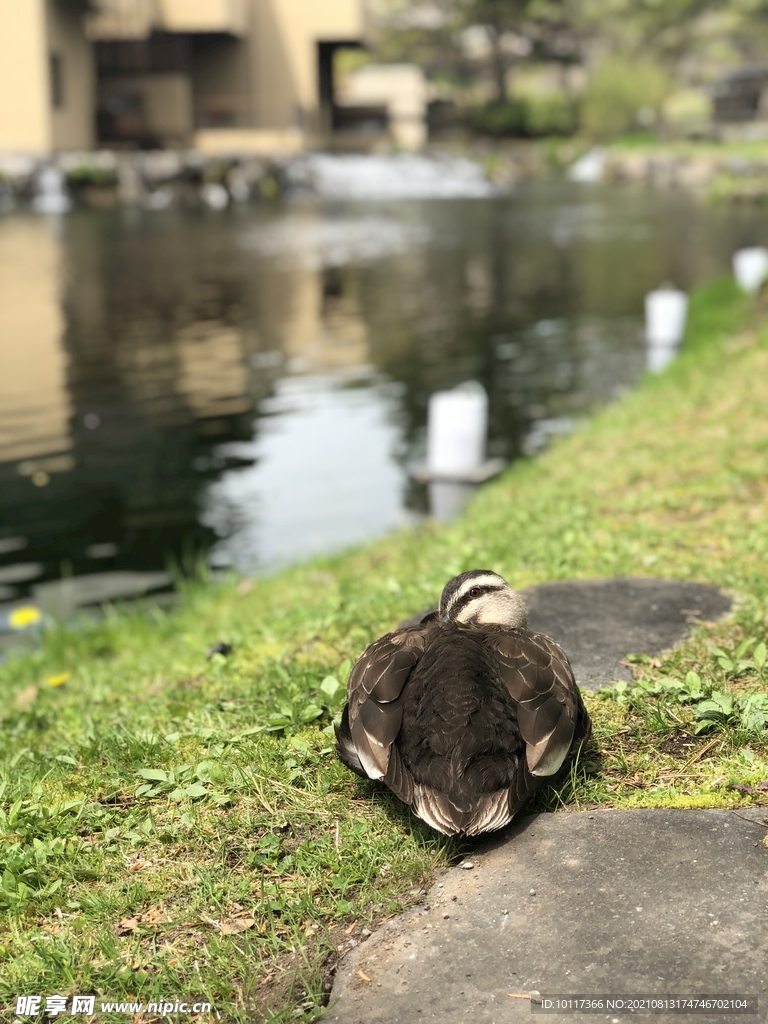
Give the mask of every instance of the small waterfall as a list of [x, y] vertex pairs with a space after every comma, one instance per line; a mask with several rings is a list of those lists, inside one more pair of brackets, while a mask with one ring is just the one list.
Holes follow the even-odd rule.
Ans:
[[450, 156], [433, 157], [415, 154], [379, 155], [352, 155], [310, 154], [298, 158], [289, 166], [287, 174], [289, 183], [298, 189], [308, 189], [325, 198], [363, 200], [483, 198], [497, 194], [497, 189], [485, 176], [480, 165], [466, 158]]
[[32, 205], [35, 212], [46, 214], [60, 214], [68, 212], [73, 204], [66, 189], [64, 174], [60, 169], [54, 166], [45, 166], [36, 175]]
[[594, 147], [585, 153], [570, 166], [568, 173], [569, 180], [582, 183], [596, 183], [602, 180], [605, 168], [605, 153], [600, 147]]

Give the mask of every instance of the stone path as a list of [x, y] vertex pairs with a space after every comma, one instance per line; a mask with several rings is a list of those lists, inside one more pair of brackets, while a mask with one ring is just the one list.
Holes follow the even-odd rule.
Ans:
[[[659, 1021], [768, 1020], [768, 849], [763, 841], [768, 832], [768, 808], [756, 808], [741, 817], [726, 811], [613, 810], [536, 815], [520, 820], [504, 838], [485, 842], [471, 858], [472, 868], [454, 867], [432, 888], [425, 903], [390, 921], [343, 959], [323, 1024], [413, 1024], [432, 1020], [444, 1024], [504, 1024], [532, 1019], [531, 999], [512, 997], [536, 990], [543, 996], [748, 996], [761, 999], [759, 1015], [729, 1016], [722, 1014], [655, 1014], [644, 1019]], [[639, 1016], [620, 1009], [589, 1015], [567, 1013], [541, 1014], [542, 1021], [609, 1021], [623, 1024]]]
[[622, 662], [627, 654], [655, 654], [672, 647], [684, 638], [691, 623], [697, 620], [709, 621], [721, 618], [730, 610], [731, 601], [716, 588], [691, 582], [633, 577], [621, 577], [607, 580], [563, 581], [531, 587], [523, 592], [528, 607], [530, 628], [556, 638], [568, 655], [580, 687], [593, 689], [610, 680], [631, 680], [631, 670]]
[[[768, 1021], [768, 807], [743, 811], [611, 810], [532, 815], [513, 824], [502, 835], [479, 841], [468, 863], [448, 871], [432, 889], [425, 903], [389, 922], [342, 960], [323, 1022], [329, 1024], [412, 1024], [428, 1020], [448, 1024], [513, 1024], [535, 1016], [554, 1021], [596, 1020], [624, 1024], [640, 1015], [606, 1003], [593, 1015], [569, 1012], [540, 1013], [544, 1004], [529, 999], [533, 989], [543, 997], [649, 997], [738, 996], [760, 1001], [759, 1012], [731, 1015], [720, 1009], [706, 1014], [658, 1012], [643, 1018], [655, 1021]], [[683, 638], [691, 620], [719, 618], [730, 609], [730, 601], [714, 588], [668, 580], [624, 579], [548, 584], [525, 591], [532, 628], [554, 636], [566, 648], [581, 686], [595, 687], [607, 680], [630, 677], [622, 661], [627, 653], [657, 653]]]

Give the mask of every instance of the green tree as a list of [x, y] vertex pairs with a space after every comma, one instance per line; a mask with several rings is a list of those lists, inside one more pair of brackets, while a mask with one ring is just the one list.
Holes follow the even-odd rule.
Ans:
[[[508, 100], [508, 75], [513, 64], [523, 53], [544, 50], [547, 56], [557, 56], [556, 49], [549, 44], [555, 32], [561, 41], [570, 30], [571, 7], [575, 0], [434, 0], [421, 4], [406, 0], [377, 0], [378, 28], [376, 47], [378, 57], [386, 61], [405, 60], [417, 63], [429, 73], [449, 72], [457, 78], [467, 80], [477, 73], [462, 53], [461, 39], [462, 31], [472, 27], [484, 27], [489, 45], [489, 68], [494, 86], [495, 102], [505, 104]], [[524, 42], [516, 54], [511, 44], [516, 36]]]
[[614, 56], [606, 54], [596, 62], [582, 98], [581, 109], [581, 128], [589, 136], [596, 139], [609, 138], [637, 129], [639, 125], [638, 115], [641, 110], [652, 111], [655, 119], [663, 100], [671, 89], [670, 77], [658, 63], [641, 59], [629, 59], [625, 56]]
[[480, 25], [485, 27], [488, 35], [490, 54], [490, 64], [495, 94], [495, 100], [500, 106], [508, 101], [508, 73], [516, 57], [506, 43], [506, 37], [513, 33], [527, 42], [531, 51], [547, 39], [548, 31], [557, 28], [561, 33], [569, 27], [569, 10], [567, 0], [456, 0], [458, 20], [466, 27]]
[[466, 75], [457, 35], [460, 29], [457, 0], [432, 0], [427, 4], [421, 5], [410, 0], [377, 0], [374, 10], [376, 27], [373, 37], [374, 58], [386, 62], [406, 62], [416, 64], [432, 77], [444, 75], [460, 78]]
[[710, 54], [721, 61], [729, 48], [734, 58], [737, 54], [730, 48], [736, 35], [752, 31], [759, 8], [768, 9], [765, 0], [572, 0], [572, 8], [580, 31], [590, 40], [592, 49], [604, 54], [608, 51], [635, 59], [650, 59], [672, 70], [683, 61]]

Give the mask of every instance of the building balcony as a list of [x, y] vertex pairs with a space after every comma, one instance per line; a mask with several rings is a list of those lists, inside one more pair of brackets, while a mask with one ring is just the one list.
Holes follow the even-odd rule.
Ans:
[[224, 33], [240, 37], [246, 32], [247, 14], [245, 0], [158, 0], [158, 28], [163, 31], [185, 33]]
[[245, 34], [247, 22], [247, 0], [99, 0], [89, 20], [89, 35], [92, 39], [113, 41], [146, 39], [153, 32], [196, 34], [204, 33], [227, 34], [233, 36], [241, 36]]
[[155, 28], [156, 14], [154, 0], [100, 0], [88, 19], [87, 28], [88, 36], [93, 40], [109, 40], [113, 41], [146, 39]]

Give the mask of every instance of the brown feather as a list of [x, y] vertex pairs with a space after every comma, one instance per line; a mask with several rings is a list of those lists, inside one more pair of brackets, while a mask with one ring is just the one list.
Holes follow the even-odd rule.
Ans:
[[565, 653], [552, 639], [520, 627], [448, 622], [435, 617], [400, 629], [375, 641], [361, 654], [350, 675], [347, 704], [336, 736], [339, 758], [357, 774], [382, 781], [432, 827], [446, 834], [475, 834], [503, 827], [535, 791], [552, 780], [589, 734], [590, 724]]

